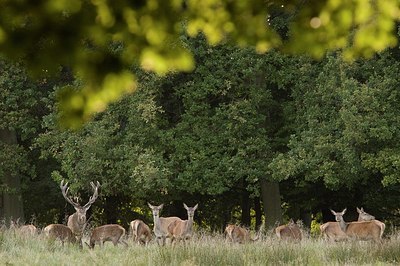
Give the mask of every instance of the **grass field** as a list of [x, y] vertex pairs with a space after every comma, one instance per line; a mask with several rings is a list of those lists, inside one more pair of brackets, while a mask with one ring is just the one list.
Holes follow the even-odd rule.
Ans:
[[367, 242], [351, 241], [335, 243], [327, 242], [320, 238], [309, 238], [297, 243], [280, 242], [274, 236], [267, 236], [255, 242], [241, 245], [229, 243], [220, 235], [202, 234], [186, 245], [182, 244], [172, 246], [158, 247], [154, 240], [147, 247], [139, 246], [128, 240], [129, 246], [119, 245], [115, 247], [109, 243], [102, 247], [96, 246], [94, 250], [90, 250], [85, 245], [84, 249], [68, 244], [62, 246], [60, 242], [47, 239], [40, 235], [35, 237], [22, 237], [11, 231], [0, 232], [0, 265], [186, 265], [318, 265], [400, 265], [400, 238], [395, 236], [385, 239], [382, 244]]

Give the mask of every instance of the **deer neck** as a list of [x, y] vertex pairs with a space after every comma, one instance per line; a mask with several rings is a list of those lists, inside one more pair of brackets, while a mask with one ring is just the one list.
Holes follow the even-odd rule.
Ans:
[[86, 221], [82, 223], [80, 222], [78, 218], [78, 214], [76, 213], [75, 213], [69, 217], [68, 220], [67, 226], [70, 228], [73, 233], [77, 235], [81, 234]]
[[345, 219], [341, 219], [339, 222], [339, 225], [341, 229], [345, 234], [347, 230], [347, 226], [348, 226], [344, 220]]
[[185, 233], [191, 232], [193, 227], [193, 217], [188, 217], [188, 221], [187, 219], [186, 224]]
[[164, 229], [163, 231], [161, 220], [159, 216], [153, 216], [154, 221], [154, 225], [153, 230], [156, 236], [163, 235], [165, 234]]

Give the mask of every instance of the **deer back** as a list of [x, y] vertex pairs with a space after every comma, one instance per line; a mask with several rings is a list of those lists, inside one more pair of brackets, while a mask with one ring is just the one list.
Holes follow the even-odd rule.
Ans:
[[31, 225], [24, 225], [19, 228], [20, 233], [24, 235], [29, 235], [34, 236], [32, 235], [37, 235], [38, 231], [36, 227], [36, 226], [29, 224]]
[[297, 224], [292, 224], [288, 225], [282, 225], [277, 227], [275, 231], [276, 231], [276, 235], [279, 236], [277, 237], [283, 240], [301, 240], [302, 238], [302, 234], [300, 228]]
[[133, 221], [130, 224], [130, 230], [133, 237], [135, 241], [143, 241], [146, 243], [150, 241], [151, 239], [151, 231], [148, 225], [146, 224], [141, 220], [138, 219]]
[[348, 236], [361, 239], [372, 239], [376, 240], [380, 239], [383, 233], [382, 229], [382, 223], [378, 221], [374, 220], [371, 221], [353, 222], [348, 223], [347, 225], [346, 232], [345, 232]]
[[63, 241], [66, 240], [72, 243], [74, 243], [76, 239], [73, 234], [70, 228], [69, 227], [62, 224], [50, 224], [43, 229], [44, 232], [47, 236], [59, 239]]
[[125, 235], [125, 230], [122, 226], [115, 224], [107, 224], [109, 225], [105, 225], [94, 228], [91, 234], [90, 241], [114, 241], [118, 241], [121, 237]]
[[328, 239], [336, 241], [340, 241], [346, 239], [347, 237], [346, 233], [342, 231], [338, 222], [328, 222], [326, 223], [325, 223], [320, 226], [321, 234], [327, 238]]
[[225, 232], [226, 232], [228, 237], [232, 242], [237, 243], [235, 242], [242, 243], [249, 240], [250, 240], [249, 232], [247, 229], [234, 225], [230, 224], [226, 227]]

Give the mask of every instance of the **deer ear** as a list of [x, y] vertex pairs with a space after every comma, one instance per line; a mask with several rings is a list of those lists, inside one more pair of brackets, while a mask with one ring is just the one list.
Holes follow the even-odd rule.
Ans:
[[184, 203], [183, 204], [184, 207], [187, 211], [189, 209], [187, 205]]
[[150, 208], [154, 208], [153, 207], [149, 202], [148, 205]]
[[198, 205], [197, 203], [193, 208], [195, 211], [197, 209]]
[[346, 207], [342, 212], [343, 215], [346, 213], [347, 209]]
[[165, 204], [162, 204], [157, 207], [160, 209], [162, 209], [164, 205]]
[[356, 209], [359, 214], [361, 211], [357, 206]]
[[329, 210], [333, 213], [332, 214], [336, 216], [336, 212], [331, 209]]

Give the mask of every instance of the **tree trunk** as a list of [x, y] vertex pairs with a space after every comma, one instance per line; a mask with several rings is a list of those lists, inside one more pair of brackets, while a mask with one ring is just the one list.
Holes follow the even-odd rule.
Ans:
[[[12, 219], [20, 219], [20, 222], [24, 222], [23, 203], [21, 194], [21, 190], [20, 175], [13, 175], [6, 171], [4, 175], [0, 181], [7, 187], [7, 191], [2, 192], [0, 195], [0, 219], [4, 220], [8, 222]], [[16, 132], [12, 130], [4, 129], [0, 129], [0, 142], [10, 145], [17, 145], [17, 139]]]
[[108, 196], [105, 201], [104, 211], [106, 215], [106, 220], [108, 224], [113, 224], [117, 222], [118, 210], [118, 197], [116, 196]]
[[256, 230], [258, 230], [262, 223], [262, 214], [260, 198], [259, 197], [255, 197], [254, 200], [255, 217], [256, 221]]
[[265, 224], [266, 228], [270, 228], [275, 226], [281, 223], [282, 219], [281, 202], [279, 186], [279, 182], [271, 182], [266, 180], [265, 178], [260, 181], [261, 190], [261, 194], [262, 198], [265, 217]]
[[[249, 193], [246, 188], [246, 185], [243, 186], [242, 195], [241, 208], [242, 212], [241, 219], [241, 224], [247, 227], [250, 226], [251, 221], [250, 210], [250, 202]], [[244, 183], [246, 184], [245, 181]]]
[[311, 228], [311, 224], [312, 220], [311, 213], [309, 210], [301, 210], [300, 215], [300, 219], [302, 220], [304, 227], [308, 228], [309, 229]]

